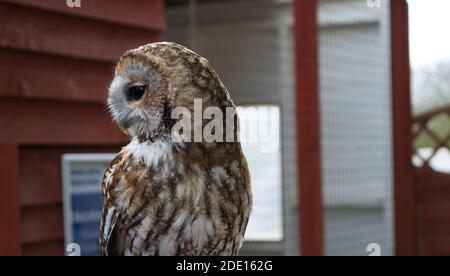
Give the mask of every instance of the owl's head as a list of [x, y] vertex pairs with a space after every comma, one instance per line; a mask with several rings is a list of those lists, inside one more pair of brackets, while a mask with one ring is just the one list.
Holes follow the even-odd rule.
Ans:
[[174, 123], [171, 117], [172, 110], [176, 107], [185, 107], [193, 111], [194, 99], [203, 99], [203, 107], [214, 106], [221, 108], [234, 106], [226, 90], [207, 60], [184, 47], [175, 43], [161, 42], [146, 45], [126, 52], [120, 59], [116, 66], [115, 75], [109, 89], [108, 106], [114, 120], [121, 130], [133, 137], [137, 137], [143, 140], [152, 140], [159, 136], [170, 135], [170, 128]]

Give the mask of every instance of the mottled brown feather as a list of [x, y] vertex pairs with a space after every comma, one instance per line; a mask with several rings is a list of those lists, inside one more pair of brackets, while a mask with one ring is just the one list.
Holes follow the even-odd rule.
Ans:
[[[104, 206], [100, 235], [101, 255], [237, 255], [243, 240], [252, 205], [252, 199], [248, 166], [239, 142], [189, 143], [173, 143], [170, 136], [170, 122], [163, 118], [158, 128], [150, 133], [146, 132], [145, 128], [150, 122], [140, 122], [142, 133], [136, 133], [135, 142], [124, 148], [112, 162], [105, 173], [103, 182]], [[182, 46], [172, 43], [157, 43], [148, 45], [126, 52], [117, 63], [116, 76], [126, 76], [132, 82], [146, 82], [134, 71], [142, 64], [157, 76], [158, 83], [152, 83], [145, 97], [131, 108], [139, 108], [146, 114], [163, 114], [178, 106], [188, 107], [192, 111], [194, 98], [202, 98], [204, 107], [216, 106], [223, 110], [234, 105], [229, 94], [216, 73], [205, 59]], [[156, 155], [150, 150], [157, 145], [161, 146], [156, 150], [165, 151], [165, 156], [151, 162]], [[238, 137], [237, 126], [233, 131], [233, 136]]]

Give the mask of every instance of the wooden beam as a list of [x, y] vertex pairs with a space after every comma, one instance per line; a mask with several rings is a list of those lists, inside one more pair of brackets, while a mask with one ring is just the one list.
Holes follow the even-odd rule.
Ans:
[[[20, 146], [20, 160], [21, 172], [20, 176], [21, 190], [21, 202], [22, 208], [30, 208], [27, 210], [33, 210], [36, 206], [62, 205], [62, 186], [61, 181], [62, 177], [61, 166], [61, 159], [63, 154], [70, 153], [119, 153], [121, 145], [113, 146], [104, 146], [100, 145], [94, 146], [57, 146], [52, 145], [48, 146]], [[26, 212], [23, 212], [22, 221], [26, 221]]]
[[84, 18], [80, 18], [57, 13], [4, 2], [0, 2], [0, 20], [1, 24], [0, 47], [19, 49], [35, 52], [65, 56], [70, 57], [112, 62], [116, 61], [126, 50], [161, 39], [161, 31], [136, 28]]
[[21, 240], [23, 244], [39, 243], [65, 239], [64, 238], [63, 211], [62, 205], [56, 204], [58, 205], [49, 205], [28, 207], [22, 208], [21, 228], [22, 238]]
[[65, 252], [64, 251], [64, 239], [59, 239], [61, 240], [57, 240], [40, 243], [28, 243], [23, 245], [23, 255], [26, 256], [64, 256]]
[[98, 62], [89, 60], [61, 57], [12, 49], [0, 48], [0, 95], [2, 97], [10, 97], [32, 99], [41, 99], [99, 103], [105, 104], [107, 96], [107, 89], [113, 77], [114, 71], [114, 65], [110, 62]]
[[129, 139], [119, 131], [112, 121], [104, 104], [93, 104], [49, 101], [0, 99], [0, 124], [2, 128], [0, 132], [0, 143], [15, 143], [23, 145], [111, 145], [125, 145]]
[[6, 0], [0, 0], [7, 2], [62, 13], [69, 15], [79, 16], [103, 21], [132, 26], [134, 27], [161, 30], [165, 29], [166, 25], [163, 0], [103, 0], [81, 0], [81, 8], [71, 8], [67, 6], [66, 0]]
[[406, 0], [391, 0], [391, 7], [392, 65], [393, 121], [394, 147], [394, 172], [395, 194], [395, 217], [396, 255], [417, 255], [417, 223], [416, 194], [413, 165], [411, 160], [413, 151], [412, 114], [411, 110], [410, 79], [409, 44], [408, 15], [408, 5]]
[[300, 232], [300, 251], [302, 255], [324, 255], [323, 211], [322, 196], [320, 136], [319, 99], [318, 76], [318, 45], [317, 0], [294, 0], [295, 19], [296, 79], [297, 88], [296, 98], [297, 112], [298, 162], [299, 184], [299, 202], [300, 208], [299, 212]]
[[19, 160], [18, 145], [8, 145], [2, 144], [0, 147], [0, 220], [2, 225], [0, 228], [0, 256], [11, 255], [21, 255], [21, 234], [20, 219], [19, 168]]

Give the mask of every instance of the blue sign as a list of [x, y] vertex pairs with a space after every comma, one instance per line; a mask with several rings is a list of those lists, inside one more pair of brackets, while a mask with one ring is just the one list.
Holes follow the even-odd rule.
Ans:
[[[66, 248], [73, 248], [74, 244], [80, 250], [79, 255], [86, 256], [99, 256], [99, 235], [100, 221], [102, 212], [103, 198], [101, 191], [101, 184], [104, 172], [110, 161], [114, 158], [114, 154], [65, 154], [62, 161], [63, 165], [64, 219], [65, 235], [65, 244]], [[72, 252], [67, 251], [67, 255], [73, 255]]]

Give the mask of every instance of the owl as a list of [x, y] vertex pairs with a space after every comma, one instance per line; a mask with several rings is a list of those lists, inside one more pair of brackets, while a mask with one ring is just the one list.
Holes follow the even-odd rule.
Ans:
[[[126, 52], [117, 63], [114, 78], [109, 89], [108, 106], [118, 127], [130, 136], [131, 142], [122, 149], [106, 170], [102, 185], [104, 204], [100, 232], [100, 250], [102, 255], [152, 256], [185, 255], [237, 255], [242, 245], [252, 206], [252, 198], [248, 166], [238, 139], [238, 115], [232, 120], [236, 127], [224, 131], [218, 135], [237, 138], [232, 141], [180, 141], [172, 130], [177, 121], [172, 112], [177, 108], [184, 108], [191, 119], [195, 117], [194, 102], [201, 99], [202, 108], [213, 107], [224, 112], [235, 107], [230, 95], [208, 61], [192, 51], [175, 43], [162, 42], [146, 45]], [[188, 132], [205, 126], [209, 120], [203, 120]]]

